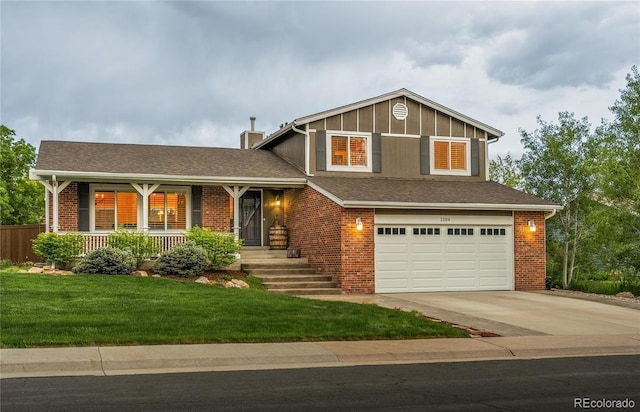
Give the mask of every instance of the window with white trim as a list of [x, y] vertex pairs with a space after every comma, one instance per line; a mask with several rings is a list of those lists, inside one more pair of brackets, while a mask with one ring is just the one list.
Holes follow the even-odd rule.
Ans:
[[470, 165], [471, 161], [470, 139], [466, 138], [442, 137], [432, 137], [430, 140], [430, 156], [431, 174], [454, 175], [460, 175], [471, 176], [471, 169]]
[[187, 228], [187, 196], [186, 192], [157, 191], [149, 195], [149, 230], [159, 230], [163, 231], [172, 230], [183, 230]]
[[348, 171], [371, 171], [371, 138], [370, 134], [362, 134], [339, 132], [327, 133], [327, 170]]
[[157, 190], [149, 195], [149, 211], [143, 211], [143, 198], [131, 185], [105, 184], [96, 184], [91, 186], [90, 196], [93, 201], [90, 205], [90, 231], [112, 231], [118, 229], [143, 230], [143, 215], [147, 213], [150, 231], [182, 231], [190, 227], [191, 221], [191, 208], [190, 189], [183, 187], [162, 186]]
[[105, 230], [109, 231], [117, 229], [137, 229], [139, 223], [138, 218], [139, 195], [132, 189], [128, 190], [123, 187], [123, 189], [98, 189], [93, 192], [93, 229], [99, 231]]

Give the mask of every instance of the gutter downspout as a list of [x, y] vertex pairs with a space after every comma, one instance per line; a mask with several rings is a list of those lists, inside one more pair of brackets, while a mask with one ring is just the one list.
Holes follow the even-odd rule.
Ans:
[[545, 221], [553, 217], [557, 213], [558, 209], [553, 209], [551, 213], [549, 215], [545, 215]]
[[305, 124], [305, 130], [298, 129], [294, 121], [292, 124], [292, 131], [305, 135], [305, 174], [309, 176], [311, 175], [310, 172], [310, 136], [308, 130], [308, 125]]

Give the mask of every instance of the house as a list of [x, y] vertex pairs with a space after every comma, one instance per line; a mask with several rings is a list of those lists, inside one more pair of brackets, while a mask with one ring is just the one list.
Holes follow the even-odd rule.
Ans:
[[298, 119], [284, 125], [271, 135], [256, 131], [253, 117], [250, 129], [240, 134], [240, 149], [222, 148], [43, 141], [31, 177], [47, 186], [47, 229], [55, 232], [78, 231], [87, 234], [89, 248], [103, 245], [107, 233], [117, 227], [144, 230], [162, 239], [165, 249], [180, 241], [183, 230], [195, 225], [236, 233], [246, 245], [269, 246], [269, 228], [275, 221], [288, 226], [288, 245], [299, 250], [318, 271], [330, 274], [345, 293], [384, 293], [403, 292], [543, 289], [545, 281], [545, 218], [553, 214], [559, 206], [488, 180], [489, 145], [504, 135], [501, 131], [404, 89]]

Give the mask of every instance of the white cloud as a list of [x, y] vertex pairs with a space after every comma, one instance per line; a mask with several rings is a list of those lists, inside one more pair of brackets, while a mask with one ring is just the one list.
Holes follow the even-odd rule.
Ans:
[[639, 17], [640, 6], [633, 2], [594, 3], [570, 2], [460, 2], [316, 3], [294, 2], [3, 2], [1, 19], [2, 51], [2, 122], [35, 145], [42, 139], [57, 139], [238, 147], [239, 134], [249, 126], [248, 116], [258, 116], [257, 129], [273, 132], [284, 122], [405, 87], [419, 94], [506, 132], [505, 139], [490, 148], [496, 152], [520, 152], [518, 129], [534, 130], [539, 113], [547, 122], [556, 118], [559, 111], [574, 111], [579, 118], [587, 114], [594, 125], [609, 114], [607, 109], [617, 98], [625, 76], [638, 56]]

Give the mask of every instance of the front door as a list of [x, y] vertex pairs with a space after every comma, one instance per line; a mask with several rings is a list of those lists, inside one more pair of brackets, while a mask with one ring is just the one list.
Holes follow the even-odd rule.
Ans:
[[249, 190], [240, 198], [240, 210], [241, 220], [240, 225], [241, 229], [240, 236], [244, 241], [244, 244], [248, 246], [261, 246], [261, 232], [262, 210], [262, 201], [261, 191], [253, 191]]

